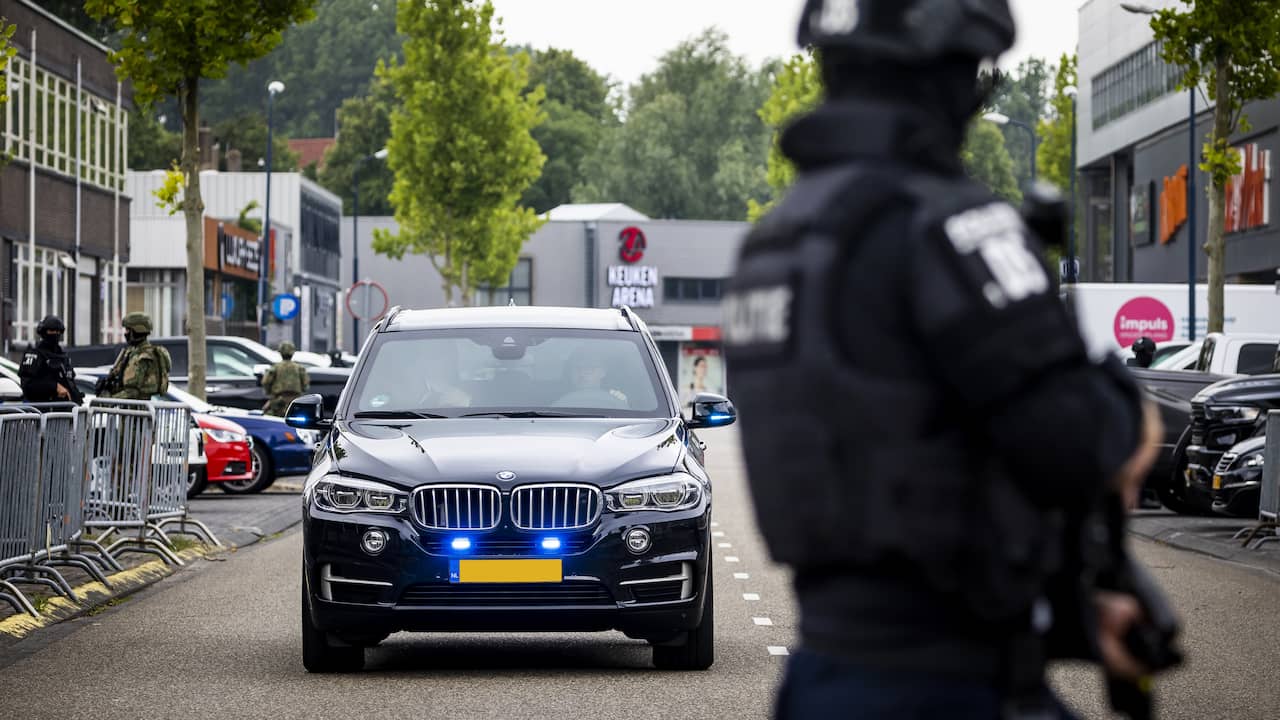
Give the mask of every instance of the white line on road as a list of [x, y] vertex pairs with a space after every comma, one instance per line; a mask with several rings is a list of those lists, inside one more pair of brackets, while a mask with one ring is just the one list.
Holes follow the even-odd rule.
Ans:
[[714, 521], [710, 523], [710, 526], [714, 528], [717, 527], [719, 527], [719, 523]]
[[785, 656], [789, 655], [788, 648], [781, 646], [767, 646], [768, 653], [773, 656]]
[[733, 544], [726, 542], [721, 542], [723, 543], [718, 543], [718, 547], [721, 548], [731, 548]]
[[773, 623], [771, 619], [767, 617], [753, 617], [753, 621], [755, 625], [760, 626], [772, 626]]
[[743, 593], [743, 599], [747, 601], [757, 601], [760, 599], [760, 595], [756, 593]]
[[726, 534], [722, 531], [715, 531], [713, 532], [712, 533], [712, 537], [716, 537], [717, 538], [726, 536], [724, 535]]
[[738, 580], [745, 580], [749, 579], [749, 573], [733, 573], [733, 577]]
[[726, 562], [735, 563], [739, 562], [739, 558], [735, 556], [726, 556], [725, 559]]

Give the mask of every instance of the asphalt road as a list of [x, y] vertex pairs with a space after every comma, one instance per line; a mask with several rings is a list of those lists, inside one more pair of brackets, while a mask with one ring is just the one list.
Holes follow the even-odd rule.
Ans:
[[[311, 676], [300, 664], [299, 591], [300, 534], [296, 531], [195, 566], [101, 613], [59, 625], [0, 654], [0, 718], [345, 718], [366, 716], [432, 718], [765, 718], [789, 649], [794, 649], [795, 616], [785, 572], [770, 564], [752, 522], [733, 430], [706, 432], [714, 490], [717, 663], [701, 674], [653, 671], [647, 646], [616, 633], [571, 635], [395, 635], [370, 654], [366, 672], [350, 676]], [[1163, 718], [1273, 720], [1280, 717], [1279, 646], [1280, 576], [1142, 540], [1135, 547], [1171, 592], [1188, 625], [1189, 666], [1161, 683]], [[1068, 668], [1054, 674], [1068, 701], [1087, 717], [1104, 717], [1098, 680], [1093, 670]], [[202, 503], [211, 511], [226, 507], [216, 494]], [[222, 525], [237, 524], [233, 512]]]

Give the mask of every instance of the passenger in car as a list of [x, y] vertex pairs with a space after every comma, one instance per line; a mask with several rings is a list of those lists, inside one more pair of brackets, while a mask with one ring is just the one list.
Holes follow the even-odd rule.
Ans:
[[608, 366], [598, 355], [583, 348], [579, 348], [572, 353], [568, 361], [570, 390], [554, 402], [552, 406], [621, 409], [629, 409], [628, 396], [619, 389], [607, 387], [604, 381], [608, 372]]

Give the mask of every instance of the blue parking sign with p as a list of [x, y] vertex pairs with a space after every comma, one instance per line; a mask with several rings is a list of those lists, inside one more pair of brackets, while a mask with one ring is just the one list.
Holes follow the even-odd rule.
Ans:
[[288, 294], [278, 294], [273, 298], [272, 305], [272, 310], [275, 317], [281, 321], [285, 321], [293, 319], [298, 315], [300, 308], [300, 300], [296, 295]]

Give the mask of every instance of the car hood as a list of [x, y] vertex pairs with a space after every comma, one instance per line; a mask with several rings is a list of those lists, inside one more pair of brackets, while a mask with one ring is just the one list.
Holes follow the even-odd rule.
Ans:
[[1192, 402], [1220, 405], [1238, 405], [1256, 407], [1267, 409], [1280, 409], [1280, 374], [1272, 374], [1237, 378], [1222, 381], [1209, 386], [1195, 396]]
[[244, 434], [248, 434], [243, 426], [233, 421], [213, 415], [197, 413], [192, 414], [201, 428], [215, 430], [224, 430]]
[[671, 472], [683, 456], [682, 430], [677, 420], [553, 419], [476, 418], [411, 421], [341, 421], [333, 434], [328, 452], [340, 472], [389, 482], [408, 488], [436, 482], [471, 482], [498, 484], [497, 473], [514, 472], [513, 485], [535, 482], [585, 482], [608, 487], [625, 480]]
[[310, 367], [306, 367], [307, 373], [311, 382], [321, 382], [342, 384], [347, 382], [351, 375], [351, 368]]

